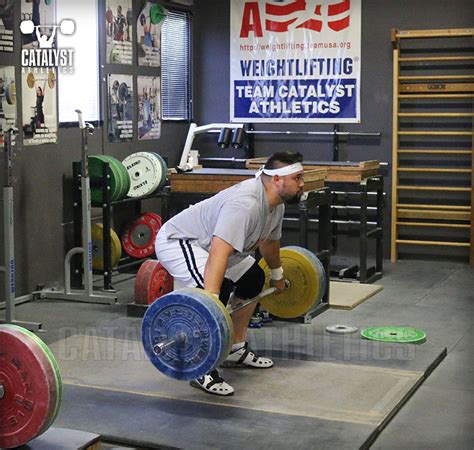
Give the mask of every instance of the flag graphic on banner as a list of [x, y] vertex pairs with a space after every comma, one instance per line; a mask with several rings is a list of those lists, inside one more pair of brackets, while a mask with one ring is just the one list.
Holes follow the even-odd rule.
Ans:
[[[288, 32], [290, 25], [295, 24], [295, 28], [308, 29], [314, 31], [319, 32], [323, 29], [322, 10], [322, 4], [317, 4], [312, 14], [318, 17], [306, 19], [302, 22], [297, 21], [301, 12], [306, 13], [307, 4], [306, 0], [297, 0], [284, 4], [277, 4], [266, 2], [265, 7], [266, 18], [265, 25], [265, 30], [275, 32]], [[328, 19], [344, 14], [344, 17], [333, 20], [328, 20], [328, 27], [335, 31], [340, 31], [349, 27], [350, 23], [350, 0], [345, 0], [336, 4], [328, 5], [327, 15]]]

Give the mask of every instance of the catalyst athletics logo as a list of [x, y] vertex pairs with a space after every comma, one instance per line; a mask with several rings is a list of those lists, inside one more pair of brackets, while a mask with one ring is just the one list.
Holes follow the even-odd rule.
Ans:
[[[25, 73], [26, 68], [50, 68], [55, 67], [60, 71], [64, 73], [70, 73], [74, 72], [73, 61], [74, 50], [69, 48], [53, 48], [57, 30], [64, 35], [72, 35], [75, 31], [75, 22], [70, 19], [63, 19], [59, 25], [35, 25], [32, 20], [23, 20], [20, 24], [21, 33], [25, 35], [30, 35], [35, 33], [39, 48], [23, 49], [21, 53], [21, 64]], [[42, 33], [42, 29], [51, 30], [50, 34]]]

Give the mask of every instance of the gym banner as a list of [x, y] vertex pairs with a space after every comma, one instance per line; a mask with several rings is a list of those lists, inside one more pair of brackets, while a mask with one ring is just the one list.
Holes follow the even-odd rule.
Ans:
[[230, 91], [230, 120], [237, 122], [282, 122], [337, 123], [360, 122], [360, 53], [361, 31], [361, 0], [248, 0], [230, 0], [231, 37], [230, 58], [231, 62]]

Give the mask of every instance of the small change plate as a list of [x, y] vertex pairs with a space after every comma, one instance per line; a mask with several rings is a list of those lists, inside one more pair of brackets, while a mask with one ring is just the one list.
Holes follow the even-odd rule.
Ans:
[[336, 325], [330, 325], [325, 328], [325, 329], [328, 333], [335, 334], [352, 334], [357, 332], [358, 328], [354, 326], [350, 326], [338, 324], [334, 324]]

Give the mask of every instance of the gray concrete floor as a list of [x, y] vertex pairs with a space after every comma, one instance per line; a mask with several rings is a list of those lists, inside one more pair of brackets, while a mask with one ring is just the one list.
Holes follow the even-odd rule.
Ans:
[[[448, 355], [402, 408], [378, 437], [371, 448], [378, 449], [474, 449], [474, 324], [474, 270], [467, 265], [441, 262], [403, 261], [394, 264], [384, 261], [384, 277], [376, 283], [384, 286], [384, 290], [351, 311], [330, 310], [315, 318], [310, 326], [321, 333], [326, 325], [339, 323], [361, 327], [367, 326], [388, 325], [414, 326], [427, 332], [429, 345], [448, 348]], [[52, 343], [64, 337], [64, 330], [69, 329], [68, 334], [83, 333], [92, 327], [99, 327], [118, 320], [126, 314], [125, 303], [132, 301], [132, 281], [121, 282], [118, 277], [114, 282], [116, 288], [120, 289], [119, 304], [111, 306], [74, 303], [43, 300], [19, 306], [16, 311], [17, 320], [41, 321], [46, 331], [40, 335], [46, 343]]]

